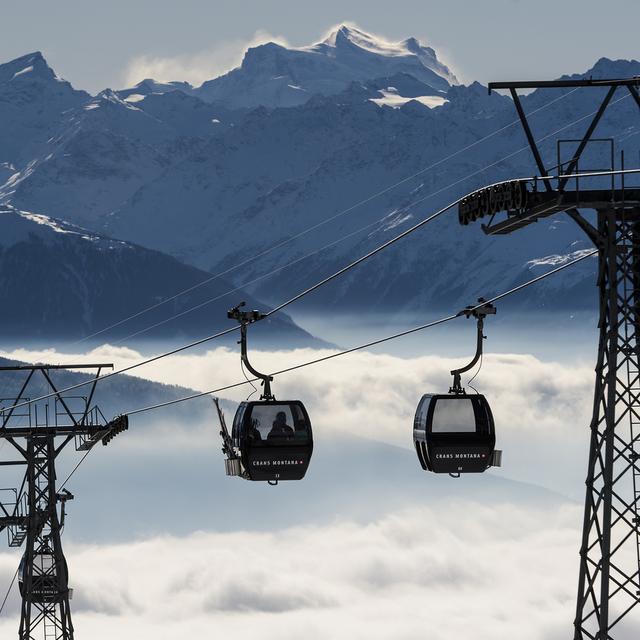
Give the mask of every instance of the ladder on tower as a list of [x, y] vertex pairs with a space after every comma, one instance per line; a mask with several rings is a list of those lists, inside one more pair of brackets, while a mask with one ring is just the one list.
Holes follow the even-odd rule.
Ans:
[[[59, 640], [59, 634], [58, 636], [59, 629], [54, 611], [50, 611], [52, 612], [47, 612], [48, 615], [44, 615], [43, 621], [43, 625], [44, 635], [43, 640]], [[55, 608], [55, 604], [47, 606]]]

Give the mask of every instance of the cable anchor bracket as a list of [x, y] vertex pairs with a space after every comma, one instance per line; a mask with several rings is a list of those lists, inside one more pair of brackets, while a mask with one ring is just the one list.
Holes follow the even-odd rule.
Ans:
[[449, 388], [449, 393], [458, 394], [464, 394], [465, 391], [461, 383], [461, 374], [473, 368], [482, 356], [483, 352], [483, 341], [486, 337], [483, 332], [484, 324], [484, 320], [487, 315], [496, 315], [496, 308], [491, 302], [487, 302], [484, 298], [479, 298], [476, 305], [469, 305], [462, 310], [456, 315], [476, 318], [477, 325], [477, 343], [475, 356], [469, 364], [464, 367], [450, 371], [453, 378], [453, 385]]

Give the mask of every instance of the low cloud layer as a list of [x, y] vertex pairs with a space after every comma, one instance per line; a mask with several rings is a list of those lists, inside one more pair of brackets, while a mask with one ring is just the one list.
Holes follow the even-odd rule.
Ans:
[[[549, 501], [532, 506], [508, 497], [501, 502], [490, 490], [484, 499], [452, 498], [450, 504], [433, 500], [435, 480], [422, 474], [426, 486], [413, 507], [400, 511], [396, 500], [386, 496], [382, 514], [366, 521], [323, 521], [317, 524], [269, 531], [197, 532], [181, 538], [167, 535], [120, 545], [73, 545], [71, 536], [65, 542], [75, 594], [73, 604], [77, 636], [99, 640], [108, 638], [170, 640], [181, 637], [233, 637], [259, 633], [262, 640], [365, 638], [369, 640], [429, 638], [433, 640], [474, 637], [480, 640], [559, 640], [572, 634], [582, 507], [576, 504]], [[581, 494], [584, 470], [593, 372], [590, 367], [561, 365], [524, 354], [488, 354], [476, 386], [491, 399], [497, 423], [499, 444], [505, 449], [505, 467], [491, 474], [528, 479], [560, 490], [574, 485]], [[302, 397], [309, 409], [317, 433], [337, 440], [346, 433], [408, 447], [414, 408], [422, 392], [448, 389], [450, 368], [461, 365], [461, 360], [430, 357], [408, 359], [382, 354], [359, 353], [280, 377], [274, 386], [279, 397]], [[223, 348], [198, 355], [181, 355], [139, 370], [151, 379], [205, 390], [241, 380], [237, 353]], [[182, 460], [194, 459], [189, 447], [212, 445], [213, 430], [199, 438], [184, 436], [193, 425], [163, 427], [160, 412], [153, 442], [133, 425], [117, 444], [121, 453], [149, 452], [150, 446], [173, 453]], [[86, 354], [16, 351], [0, 355], [31, 361], [110, 360], [121, 368], [142, 358], [136, 351], [106, 346]], [[330, 353], [326, 351], [255, 353], [257, 368], [275, 370]], [[0, 617], [0, 638], [16, 635], [18, 597], [15, 588], [4, 620]], [[4, 552], [0, 554], [0, 584], [9, 584], [20, 556]], [[615, 636], [617, 640], [637, 639], [640, 628], [628, 628]], [[196, 503], [189, 512], [196, 527], [201, 520]], [[255, 513], [246, 505], [246, 528], [255, 520]], [[219, 508], [219, 521], [226, 519], [224, 503]], [[137, 456], [121, 455], [119, 465]], [[380, 500], [373, 490], [367, 500]], [[149, 468], [150, 478], [161, 471]], [[286, 500], [284, 490], [275, 497]]]
[[[469, 503], [440, 509], [418, 508], [389, 515], [366, 526], [350, 523], [291, 529], [270, 533], [194, 534], [185, 538], [163, 537], [134, 544], [98, 548], [67, 546], [74, 591], [75, 623], [78, 637], [102, 638], [173, 639], [180, 637], [233, 637], [256, 633], [266, 640], [349, 638], [431, 638], [435, 640], [472, 637], [482, 640], [556, 640], [570, 633], [574, 604], [580, 510], [576, 507], [558, 507], [551, 514], [516, 506]], [[5, 583], [15, 565], [15, 557], [0, 556], [0, 577]], [[0, 633], [14, 632], [15, 618], [0, 625]], [[17, 601], [9, 603], [15, 617]]]
[[[499, 447], [505, 450], [503, 474], [507, 477], [534, 482], [579, 498], [583, 491], [594, 375], [592, 367], [545, 362], [526, 354], [487, 354], [474, 386], [490, 400], [496, 420]], [[411, 430], [415, 408], [422, 394], [430, 392], [447, 392], [451, 381], [450, 370], [462, 364], [464, 360], [431, 356], [403, 358], [390, 355], [359, 352], [277, 377], [273, 387], [278, 398], [302, 398], [308, 409], [316, 432], [332, 438], [346, 433], [403, 447], [411, 447]], [[155, 381], [184, 385], [203, 392], [243, 380], [237, 353], [223, 347], [201, 354], [182, 354], [153, 363], [131, 372]], [[88, 353], [65, 354], [49, 350], [0, 352], [2, 356], [33, 362], [109, 361], [121, 368], [142, 360], [142, 355], [128, 348], [105, 345]], [[254, 352], [251, 359], [259, 370], [274, 371], [330, 354], [329, 350], [298, 349], [293, 351]], [[144, 419], [158, 421], [152, 446], [142, 434], [138, 444], [143, 447], [174, 447], [195, 440], [173, 425], [163, 428], [163, 412], [146, 413]], [[253, 391], [249, 385], [223, 393], [224, 397], [239, 401]], [[124, 446], [137, 446], [135, 426], [140, 417], [134, 417]], [[127, 406], [123, 411], [139, 408]]]
[[[389, 355], [360, 352], [278, 376], [273, 385], [278, 397], [298, 397], [322, 409], [316, 419], [323, 421], [328, 409], [340, 413], [340, 420], [327, 420], [326, 428], [338, 430], [349, 429], [357, 422], [363, 426], [359, 434], [397, 443], [397, 418], [412, 418], [417, 402], [424, 392], [446, 392], [451, 382], [450, 369], [463, 364], [463, 360], [433, 356], [402, 358]], [[529, 354], [486, 354], [480, 374], [472, 384], [490, 398], [498, 421], [512, 430], [523, 430], [534, 425], [539, 430], [573, 431], [576, 426], [582, 427], [589, 422], [594, 376], [592, 367], [545, 362]], [[182, 354], [164, 359], [130, 372], [154, 381], [185, 386], [203, 391], [243, 381], [238, 354], [226, 348], [219, 348], [198, 355]], [[63, 353], [52, 350], [32, 351], [21, 349], [0, 353], [4, 357], [22, 360], [61, 363], [103, 360], [115, 363], [116, 369], [129, 366], [144, 359], [143, 355], [129, 348], [106, 345], [86, 353]], [[329, 350], [298, 349], [292, 351], [254, 352], [251, 358], [259, 370], [274, 371], [335, 353]], [[221, 393], [223, 397], [240, 400], [248, 396], [253, 389], [248, 385]]]
[[[451, 383], [450, 369], [463, 364], [463, 360], [433, 356], [405, 358], [362, 351], [279, 376], [273, 384], [277, 397], [298, 397], [321, 409], [313, 422], [326, 422], [326, 428], [337, 430], [350, 429], [357, 422], [363, 426], [358, 435], [398, 442], [397, 418], [411, 418], [422, 393], [447, 391]], [[524, 430], [535, 424], [536, 429], [570, 431], [589, 423], [594, 376], [592, 367], [545, 362], [529, 354], [488, 354], [484, 356], [483, 368], [472, 384], [490, 398], [498, 421], [511, 430]], [[238, 353], [225, 347], [198, 354], [181, 354], [152, 363], [129, 373], [154, 381], [185, 386], [204, 391], [244, 381]], [[106, 345], [84, 353], [63, 353], [52, 350], [35, 351], [20, 349], [0, 352], [0, 356], [33, 362], [92, 362], [100, 359], [114, 363], [117, 369], [129, 366], [145, 359], [143, 355], [129, 348]], [[251, 360], [259, 370], [273, 371], [332, 354], [330, 350], [297, 349], [292, 351], [254, 352]], [[223, 392], [223, 397], [239, 401], [253, 392], [250, 385]], [[340, 420], [329, 419], [333, 410], [339, 411]]]

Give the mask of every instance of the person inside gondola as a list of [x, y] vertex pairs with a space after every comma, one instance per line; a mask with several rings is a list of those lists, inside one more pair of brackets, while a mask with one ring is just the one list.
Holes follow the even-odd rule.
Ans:
[[276, 414], [276, 418], [273, 423], [272, 428], [267, 437], [268, 439], [277, 438], [290, 438], [294, 436], [294, 430], [286, 422], [286, 416], [285, 412], [281, 411]]

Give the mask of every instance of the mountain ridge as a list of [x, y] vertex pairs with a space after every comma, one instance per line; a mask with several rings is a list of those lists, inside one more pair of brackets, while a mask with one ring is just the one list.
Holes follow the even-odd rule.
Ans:
[[[385, 66], [372, 78], [353, 80], [330, 95], [315, 94], [298, 105], [232, 109], [209, 103], [171, 83], [160, 86], [146, 84], [147, 95], [106, 91], [80, 100], [74, 93], [71, 107], [56, 115], [53, 134], [27, 159], [13, 158], [0, 164], [0, 176], [8, 176], [0, 190], [0, 200], [21, 210], [36, 211], [173, 256], [183, 263], [208, 272], [228, 271], [234, 286], [250, 289], [261, 300], [274, 304], [311, 285], [457, 197], [496, 180], [537, 173], [517, 123], [511, 99], [476, 83], [449, 86], [446, 93], [403, 71], [384, 76]], [[513, 285], [540, 273], [545, 264], [558, 264], [588, 247], [579, 230], [563, 217], [546, 220], [511, 238], [484, 238], [478, 226], [461, 230], [452, 214], [358, 268], [300, 304], [314, 310], [361, 310], [397, 314], [463, 307], [479, 295], [496, 294], [501, 282]], [[597, 105], [598, 89], [552, 93], [541, 89], [522, 98], [536, 136], [579, 136]], [[528, 292], [521, 300], [544, 310], [579, 303], [591, 309], [592, 264], [588, 262]], [[631, 159], [638, 156], [634, 101], [615, 101], [598, 130], [599, 137], [613, 136]], [[640, 62], [602, 59], [580, 76], [640, 75]], [[549, 167], [558, 163], [550, 137], [540, 147]], [[24, 111], [17, 139], [31, 122], [32, 112]], [[274, 43], [266, 48], [279, 56], [285, 48]], [[414, 49], [420, 45], [407, 38], [401, 46]], [[49, 76], [51, 87], [61, 84]]]
[[350, 83], [401, 72], [411, 73], [419, 80], [439, 91], [445, 91], [458, 81], [447, 67], [439, 61], [433, 49], [421, 46], [414, 37], [399, 43], [391, 43], [343, 24], [321, 42], [307, 47], [288, 48], [273, 41], [248, 49], [240, 66], [217, 78], [205, 82], [191, 92], [204, 100], [235, 108], [263, 105], [271, 107], [302, 105], [315, 94], [330, 95], [345, 89]]
[[[181, 319], [179, 332], [174, 324], [160, 324], [153, 336], [189, 338], [212, 334], [217, 326], [223, 330], [231, 325], [226, 319], [226, 310], [244, 298], [251, 307], [267, 310], [266, 306], [249, 294], [222, 279], [183, 264], [164, 254], [90, 232], [44, 215], [4, 207], [0, 209], [0, 272], [5, 274], [0, 281], [0, 293], [8, 302], [3, 313], [2, 328], [7, 339], [27, 340], [34, 344], [72, 338], [78, 339], [98, 331], [99, 335], [87, 341], [87, 345], [108, 342], [128, 335], [196, 305], [201, 305], [207, 316], [186, 316]], [[297, 327], [286, 314], [279, 314], [259, 327], [257, 338], [268, 343], [304, 346], [324, 344]], [[106, 332], [100, 330], [121, 320], [123, 316], [154, 306], [155, 308], [123, 325], [116, 325]], [[160, 302], [190, 287], [193, 291], [160, 307]], [[16, 273], [18, 277], [8, 278], [6, 273]], [[196, 286], [210, 279], [206, 286]]]

